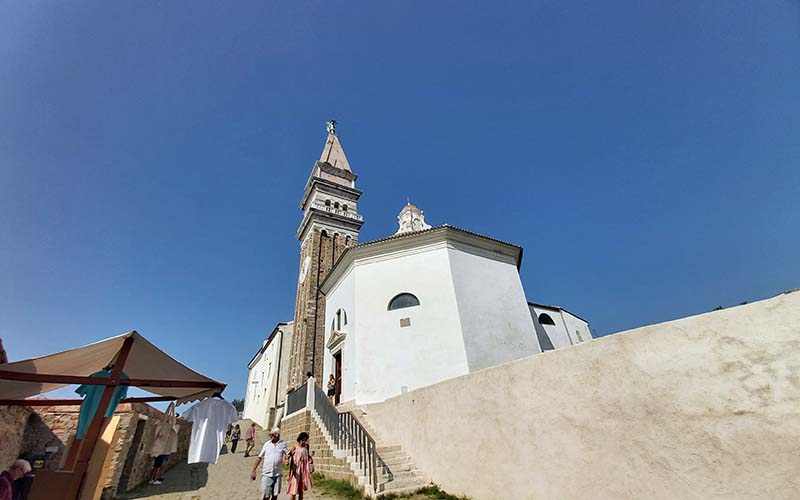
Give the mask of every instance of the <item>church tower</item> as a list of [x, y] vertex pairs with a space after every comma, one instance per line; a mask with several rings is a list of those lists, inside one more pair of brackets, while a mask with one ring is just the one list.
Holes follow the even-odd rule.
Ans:
[[311, 372], [318, 380], [322, 380], [325, 328], [325, 296], [320, 292], [319, 287], [345, 248], [356, 244], [364, 218], [357, 212], [357, 202], [362, 192], [355, 188], [357, 175], [353, 173], [335, 130], [336, 121], [327, 122], [328, 135], [321, 157], [315, 164], [306, 185], [300, 205], [304, 215], [297, 231], [297, 237], [300, 242], [300, 264], [295, 307], [294, 328], [289, 365], [289, 388], [294, 389], [305, 383], [307, 372]]

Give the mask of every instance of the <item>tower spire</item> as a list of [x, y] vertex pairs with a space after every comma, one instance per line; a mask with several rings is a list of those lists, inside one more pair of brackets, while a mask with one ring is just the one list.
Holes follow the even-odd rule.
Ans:
[[328, 132], [328, 137], [319, 161], [323, 163], [327, 163], [334, 167], [350, 172], [352, 172], [348, 161], [343, 150], [336, 132], [336, 120], [331, 120], [326, 123], [326, 128]]

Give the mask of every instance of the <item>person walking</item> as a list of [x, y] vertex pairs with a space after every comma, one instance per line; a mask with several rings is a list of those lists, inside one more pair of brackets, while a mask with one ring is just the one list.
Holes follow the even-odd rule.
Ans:
[[308, 490], [313, 486], [311, 475], [313, 471], [313, 456], [309, 451], [308, 443], [309, 437], [308, 433], [303, 432], [297, 437], [298, 444], [291, 449], [290, 472], [287, 492], [290, 496], [291, 500], [303, 500], [304, 492]]
[[336, 392], [336, 380], [333, 374], [330, 374], [328, 383], [327, 384], [327, 395], [329, 400], [333, 405]]
[[231, 440], [232, 444], [231, 449], [231, 453], [235, 453], [237, 446], [239, 439], [240, 441], [241, 432], [239, 424], [236, 424], [233, 429], [231, 435]]
[[29, 462], [25, 460], [19, 459], [14, 462], [7, 470], [0, 473], [0, 500], [13, 500], [13, 482], [31, 472], [31, 466]]
[[253, 449], [255, 444], [254, 442], [255, 438], [256, 426], [255, 422], [252, 422], [250, 427], [247, 429], [245, 439], [246, 437], [246, 447], [244, 456], [249, 458], [250, 453]]
[[289, 450], [285, 442], [280, 439], [280, 429], [276, 427], [269, 432], [270, 440], [265, 443], [262, 448], [254, 465], [250, 478], [254, 481], [256, 478], [258, 466], [263, 461], [261, 486], [262, 494], [262, 500], [277, 500], [281, 489], [282, 467], [289, 457]]

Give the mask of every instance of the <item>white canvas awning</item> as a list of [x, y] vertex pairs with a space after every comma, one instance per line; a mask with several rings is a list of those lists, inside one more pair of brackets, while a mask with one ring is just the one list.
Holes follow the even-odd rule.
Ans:
[[135, 331], [124, 334], [81, 347], [45, 356], [0, 365], [0, 400], [19, 400], [42, 394], [75, 383], [86, 383], [82, 379], [114, 363], [127, 339], [131, 339], [130, 351], [123, 365], [123, 372], [129, 379], [119, 382], [123, 385], [136, 386], [159, 396], [174, 398], [178, 404], [208, 397], [225, 389], [225, 385], [192, 370], [165, 353]]

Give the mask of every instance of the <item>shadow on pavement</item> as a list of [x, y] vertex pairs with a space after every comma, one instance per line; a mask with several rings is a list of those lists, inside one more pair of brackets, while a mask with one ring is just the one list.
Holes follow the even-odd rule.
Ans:
[[153, 485], [145, 484], [133, 490], [118, 496], [115, 498], [128, 500], [146, 498], [174, 493], [178, 493], [195, 491], [205, 486], [208, 482], [208, 463], [198, 463], [192, 464], [180, 463], [168, 470], [165, 475], [165, 481], [159, 485]]

